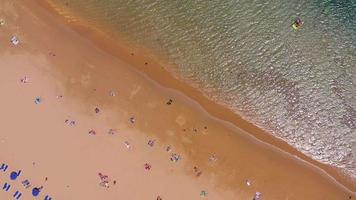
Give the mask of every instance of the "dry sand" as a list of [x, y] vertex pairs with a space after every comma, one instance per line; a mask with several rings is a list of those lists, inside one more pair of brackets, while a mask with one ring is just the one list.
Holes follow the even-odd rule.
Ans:
[[[355, 182], [351, 180], [336, 181], [318, 167], [304, 161], [291, 154], [303, 156], [292, 151], [284, 152], [280, 150], [284, 145], [270, 138], [262, 141], [255, 138], [254, 132], [261, 131], [250, 125], [240, 127], [217, 118], [208, 113], [207, 104], [189, 98], [174, 87], [164, 87], [161, 82], [170, 82], [168, 75], [159, 81], [151, 78], [153, 73], [145, 73], [132, 66], [136, 63], [148, 62], [135, 54], [131, 58], [112, 56], [117, 54], [131, 55], [127, 52], [108, 52], [99, 47], [91, 40], [71, 28], [63, 20], [36, 1], [0, 0], [0, 18], [5, 19], [5, 25], [0, 27], [0, 87], [1, 94], [0, 105], [1, 112], [0, 119], [0, 163], [7, 163], [9, 167], [6, 172], [0, 171], [0, 190], [6, 181], [12, 186], [8, 191], [0, 191], [0, 199], [13, 199], [14, 191], [19, 190], [22, 194], [21, 199], [32, 199], [31, 192], [32, 187], [42, 187], [39, 200], [49, 195], [54, 199], [82, 199], [91, 200], [106, 199], [155, 200], [159, 194], [163, 200], [200, 199], [224, 200], [243, 199], [252, 199], [256, 191], [262, 192], [262, 199], [329, 200], [355, 199]], [[101, 187], [98, 172], [110, 176], [109, 188]], [[10, 171], [22, 170], [20, 175], [14, 182], [9, 179]], [[173, 152], [183, 156], [178, 162], [171, 162], [170, 157]], [[20, 44], [12, 45], [9, 41], [14, 34], [19, 38]], [[25, 178], [31, 182], [31, 187], [25, 190], [21, 183]], [[25, 76], [29, 78], [28, 83], [21, 83], [20, 79]], [[147, 144], [150, 139], [156, 140], [153, 148]], [[217, 161], [209, 162], [209, 156], [216, 155]], [[70, 126], [65, 120], [75, 120], [75, 126]], [[124, 141], [131, 143], [132, 150], [126, 148]], [[41, 97], [41, 104], [35, 104], [35, 97]], [[208, 193], [206, 197], [199, 196], [203, 189]], [[149, 171], [144, 168], [146, 162], [152, 166]], [[116, 129], [116, 134], [108, 134], [109, 129]], [[115, 91], [116, 96], [109, 96], [110, 91]], [[170, 152], [165, 151], [169, 144], [172, 148]], [[262, 133], [256, 136], [260, 139], [265, 137]], [[95, 135], [88, 134], [90, 130], [95, 130]], [[246, 185], [246, 180], [251, 180], [251, 186]], [[339, 180], [336, 171], [332, 176]], [[266, 143], [277, 144], [278, 148], [270, 145]], [[135, 119], [134, 123], [130, 122], [131, 116]], [[202, 172], [200, 176], [196, 176], [198, 170]], [[94, 108], [99, 108], [100, 112], [96, 113]], [[221, 110], [216, 107], [209, 110]]]

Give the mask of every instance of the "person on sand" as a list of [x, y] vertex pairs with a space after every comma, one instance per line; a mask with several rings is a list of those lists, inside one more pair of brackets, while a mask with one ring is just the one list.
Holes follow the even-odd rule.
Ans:
[[251, 186], [252, 184], [251, 180], [246, 180], [246, 184], [247, 186]]
[[101, 181], [99, 185], [103, 187], [109, 188], [109, 184], [110, 180], [108, 176], [106, 175], [101, 174], [103, 173], [98, 173], [98, 175]]
[[165, 104], [170, 105], [174, 102], [173, 101], [172, 98], [171, 100], [170, 98], [169, 101]]
[[150, 170], [151, 169], [151, 165], [147, 163], [145, 163], [144, 166], [146, 170]]
[[261, 198], [262, 193], [258, 192], [256, 192], [253, 198], [253, 200], [260, 200]]
[[24, 76], [24, 77], [20, 79], [21, 83], [25, 83], [24, 84], [29, 82], [29, 78], [26, 76]]
[[172, 148], [169, 144], [166, 148], [166, 151], [169, 152], [170, 152]]
[[204, 190], [202, 190], [200, 194], [201, 197], [206, 197], [207, 196], [207, 192]]
[[14, 45], [18, 45], [19, 43], [19, 41], [17, 37], [15, 36], [14, 35], [11, 39], [11, 43]]
[[97, 106], [95, 109], [95, 113], [97, 113], [97, 115], [100, 111], [100, 110]]
[[51, 56], [55, 57], [56, 55], [56, 54], [50, 51], [49, 54]]
[[112, 91], [109, 91], [109, 96], [114, 97], [116, 96], [116, 92]]
[[4, 19], [0, 19], [0, 26], [4, 26], [5, 24], [5, 20]]
[[208, 160], [210, 164], [215, 163], [217, 161], [217, 157], [214, 153], [213, 155], [209, 156]]
[[133, 149], [132, 148], [129, 142], [127, 141], [124, 142], [124, 143], [127, 149], [129, 150]]
[[181, 158], [181, 156], [175, 153], [174, 152], [171, 156], [170, 160], [173, 162], [178, 162]]
[[149, 140], [148, 143], [149, 146], [152, 147], [154, 146], [155, 142], [155, 140]]
[[90, 135], [96, 135], [96, 131], [92, 129], [87, 133]]
[[130, 120], [131, 123], [135, 123], [135, 118], [133, 117], [131, 117]]
[[201, 169], [200, 171], [199, 168], [197, 166], [193, 166], [195, 167], [193, 168], [196, 175], [198, 178], [202, 173]]
[[65, 122], [67, 124], [69, 125], [67, 126], [74, 127], [76, 124], [77, 123], [73, 120], [66, 119]]
[[109, 129], [108, 133], [109, 135], [113, 135], [116, 134], [116, 129]]

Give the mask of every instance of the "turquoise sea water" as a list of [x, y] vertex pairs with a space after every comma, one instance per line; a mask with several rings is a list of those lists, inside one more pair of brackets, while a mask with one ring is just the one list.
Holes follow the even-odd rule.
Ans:
[[[289, 1], [245, 0], [208, 1], [202, 0], [55, 0], [64, 4], [101, 28], [109, 31], [112, 38], [120, 34], [133, 44], [144, 45], [157, 51], [171, 64], [177, 66], [172, 69], [180, 78], [191, 81], [203, 90], [208, 97], [228, 106], [246, 119], [251, 121], [281, 138], [307, 155], [321, 162], [342, 168], [349, 174], [356, 177], [356, 39], [356, 0], [293, 0]], [[303, 28], [294, 32], [290, 26], [297, 15], [305, 21]]]

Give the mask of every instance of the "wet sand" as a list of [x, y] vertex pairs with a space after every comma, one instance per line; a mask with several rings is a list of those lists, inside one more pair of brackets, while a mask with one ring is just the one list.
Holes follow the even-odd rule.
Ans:
[[[318, 168], [292, 155], [311, 161], [282, 142], [270, 137], [252, 125], [240, 119], [229, 123], [224, 120], [231, 119], [232, 114], [206, 100], [192, 89], [181, 87], [176, 80], [158, 70], [147, 70], [156, 66], [153, 61], [141, 56], [146, 50], [129, 51], [122, 47], [114, 48], [105, 40], [99, 40], [94, 33], [78, 26], [74, 30], [58, 16], [47, 8], [34, 2], [0, 0], [0, 18], [5, 19], [6, 24], [0, 28], [0, 76], [2, 96], [0, 103], [1, 107], [0, 162], [8, 163], [9, 169], [5, 172], [0, 172], [0, 186], [7, 182], [12, 184], [12, 188], [7, 192], [1, 190], [0, 197], [10, 198], [17, 189], [23, 193], [22, 199], [30, 198], [32, 188], [26, 189], [21, 185], [21, 181], [28, 179], [33, 187], [45, 186], [41, 192], [41, 198], [48, 194], [54, 199], [156, 199], [159, 194], [164, 199], [252, 199], [256, 191], [262, 192], [262, 199], [354, 199], [355, 182], [344, 180], [341, 185], [320, 169], [320, 164], [313, 162]], [[98, 172], [110, 176], [109, 188], [101, 187]], [[21, 175], [14, 181], [10, 181], [8, 176], [11, 171], [22, 169]], [[10, 43], [10, 38], [14, 35], [18, 36], [20, 44], [15, 46]], [[174, 152], [182, 156], [178, 162], [173, 162], [169, 159]], [[20, 79], [25, 75], [29, 77], [29, 83], [21, 83]], [[75, 126], [70, 126], [65, 120], [75, 120]], [[41, 96], [41, 104], [35, 104], [36, 96]], [[129, 151], [125, 146], [125, 140], [133, 146]], [[149, 140], [156, 140], [152, 148], [147, 144]], [[148, 163], [153, 167], [149, 170], [145, 169], [144, 163]], [[109, 129], [116, 129], [116, 134], [108, 134]], [[203, 198], [200, 194], [203, 189], [208, 195]], [[209, 161], [212, 155], [216, 157], [217, 161]], [[110, 91], [114, 91], [117, 96], [109, 96]], [[89, 130], [95, 130], [96, 135], [90, 135]], [[172, 148], [170, 152], [165, 151], [169, 144]], [[246, 180], [251, 180], [251, 186], [246, 185]], [[100, 108], [99, 112], [95, 113], [95, 108]], [[129, 120], [134, 117], [134, 123]]]

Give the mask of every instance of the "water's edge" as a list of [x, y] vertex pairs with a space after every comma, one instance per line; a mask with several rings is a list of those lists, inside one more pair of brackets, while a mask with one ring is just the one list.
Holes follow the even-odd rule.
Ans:
[[[326, 171], [349, 188], [354, 188], [354, 181], [346, 177], [338, 172], [338, 170], [324, 164], [320, 164], [294, 149], [293, 147], [289, 146], [286, 142], [274, 139], [271, 139], [271, 136], [260, 130], [253, 125], [247, 122], [242, 122], [243, 120], [238, 116], [236, 116], [235, 112], [226, 108], [230, 106], [225, 104], [224, 106], [218, 105], [219, 106], [212, 106], [216, 108], [215, 109], [207, 108], [208, 112], [219, 118], [224, 120], [233, 122], [235, 124], [244, 123], [250, 130], [254, 130], [252, 134], [263, 141], [266, 141], [271, 144], [287, 151], [301, 158], [301, 159], [318, 166]], [[158, 68], [156, 69], [147, 69], [143, 64], [134, 65], [150, 76], [150, 77], [166, 86], [182, 91], [182, 87], [172, 86], [175, 85], [187, 85], [187, 83], [181, 83], [181, 81], [177, 80], [177, 71], [170, 72], [172, 73], [167, 73], [167, 68], [163, 69]], [[194, 88], [188, 85], [187, 89], [183, 90], [183, 92], [193, 99], [198, 101], [204, 108], [213, 107], [208, 105], [212, 104], [216, 105], [218, 101], [212, 101], [209, 97], [202, 93], [196, 91], [199, 89], [199, 85], [193, 84]], [[113, 49], [111, 42], [103, 43], [101, 39], [94, 39], [101, 34], [91, 33], [90, 34], [86, 34], [86, 36], [101, 44], [104, 48], [111, 50]], [[61, 13], [62, 15], [66, 15], [68, 20], [74, 25], [75, 21], [79, 19], [72, 16], [67, 13], [65, 14]], [[157, 56], [153, 56], [155, 57], [148, 62], [153, 63], [158, 60], [161, 60], [160, 64], [164, 63], [163, 59], [157, 59]], [[151, 51], [147, 49], [144, 51], [142, 47], [139, 53], [144, 55]], [[168, 80], [167, 75], [169, 76], [176, 75], [174, 80]], [[137, 46], [133, 48], [129, 48], [128, 54], [133, 49], [138, 50]], [[87, 28], [93, 28], [94, 31], [99, 31], [92, 27], [84, 27]], [[162, 81], [162, 76], [166, 77]], [[178, 76], [178, 79], [182, 80], [181, 77]], [[188, 80], [188, 84], [192, 82]], [[154, 54], [150, 53], [151, 57]], [[89, 26], [92, 24], [85, 24]], [[253, 116], [253, 114], [249, 116]]]

